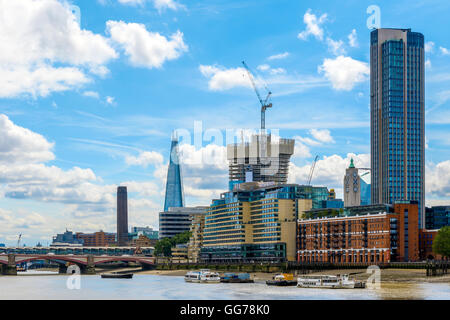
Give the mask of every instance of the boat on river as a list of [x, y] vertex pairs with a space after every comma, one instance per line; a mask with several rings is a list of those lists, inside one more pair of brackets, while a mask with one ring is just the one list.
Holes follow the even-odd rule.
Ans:
[[133, 277], [133, 273], [104, 273], [106, 274], [101, 274], [101, 278], [114, 279], [130, 279]]
[[198, 283], [220, 283], [220, 277], [218, 273], [214, 272], [212, 272], [208, 269], [203, 269], [199, 271], [189, 271], [185, 276], [185, 282]]
[[317, 288], [340, 289], [344, 289], [365, 288], [365, 283], [357, 281], [348, 277], [350, 275], [344, 274], [342, 275], [326, 275], [304, 276], [299, 276], [297, 280], [297, 286], [303, 288]]
[[274, 276], [272, 280], [267, 280], [266, 283], [267, 285], [280, 286], [293, 286], [297, 285], [297, 280], [294, 279], [294, 275], [292, 274], [283, 273], [275, 276]]
[[238, 273], [240, 274], [232, 273], [226, 273], [220, 278], [220, 282], [225, 283], [254, 283], [254, 280], [250, 278], [250, 274], [246, 273]]

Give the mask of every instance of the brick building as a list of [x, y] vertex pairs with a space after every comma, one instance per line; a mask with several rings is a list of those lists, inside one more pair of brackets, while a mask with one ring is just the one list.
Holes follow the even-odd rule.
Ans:
[[78, 233], [76, 234], [77, 238], [83, 242], [83, 246], [90, 247], [103, 247], [116, 244], [116, 234], [114, 233], [106, 233], [102, 231], [97, 232], [88, 234], [82, 233]]
[[430, 230], [423, 229], [419, 230], [419, 245], [420, 251], [419, 255], [421, 260], [434, 260], [432, 259], [441, 260], [442, 256], [435, 253], [433, 251], [432, 245], [439, 230]]
[[297, 241], [297, 261], [302, 262], [317, 262], [352, 263], [356, 262], [371, 263], [398, 261], [415, 261], [419, 259], [418, 222], [418, 202], [406, 201], [399, 201], [392, 205], [375, 205], [346, 208], [344, 210], [334, 211], [334, 216], [328, 215], [324, 216], [316, 210], [306, 213], [312, 219], [298, 220]]

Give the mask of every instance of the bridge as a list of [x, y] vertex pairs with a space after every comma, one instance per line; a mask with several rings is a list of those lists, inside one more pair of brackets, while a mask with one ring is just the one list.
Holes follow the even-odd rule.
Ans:
[[68, 263], [69, 264], [76, 264], [80, 269], [82, 274], [95, 274], [95, 265], [111, 262], [131, 262], [140, 263], [145, 268], [152, 267], [155, 263], [155, 258], [141, 255], [125, 255], [119, 256], [117, 255], [113, 256], [103, 255], [99, 256], [93, 255], [76, 255], [70, 254], [66, 255], [44, 254], [17, 254], [12, 253], [8, 254], [0, 254], [0, 261], [1, 273], [4, 275], [17, 275], [17, 265], [19, 264], [37, 260], [46, 260], [53, 261], [59, 264], [59, 273], [66, 273]]

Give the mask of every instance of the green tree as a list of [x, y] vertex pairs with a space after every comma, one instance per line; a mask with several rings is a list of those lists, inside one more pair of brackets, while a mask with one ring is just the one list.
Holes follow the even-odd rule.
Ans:
[[165, 256], [167, 257], [171, 255], [172, 242], [171, 241], [169, 238], [164, 238], [162, 239], [157, 241], [155, 245], [155, 247], [154, 254], [157, 256]]
[[450, 257], [450, 226], [445, 226], [439, 230], [433, 242], [432, 249], [433, 247], [433, 252], [434, 252], [443, 256], [444, 257]]
[[187, 231], [182, 233], [181, 233], [171, 238], [164, 238], [156, 242], [154, 254], [157, 256], [161, 256], [170, 257], [171, 255], [171, 248], [176, 246], [178, 244], [184, 244], [188, 242], [191, 235], [191, 232]]

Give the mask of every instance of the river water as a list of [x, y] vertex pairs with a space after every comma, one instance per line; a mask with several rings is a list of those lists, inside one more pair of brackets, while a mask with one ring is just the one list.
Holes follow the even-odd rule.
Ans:
[[[0, 276], [0, 299], [47, 299], [68, 300], [91, 299], [191, 299], [195, 300], [210, 299], [240, 300], [267, 299], [296, 299], [301, 300], [316, 299], [325, 300], [332, 299], [336, 300], [343, 299], [450, 299], [450, 283], [383, 283], [381, 289], [320, 289], [289, 287], [279, 287], [267, 286], [263, 281], [252, 284], [209, 284], [185, 283], [183, 277], [174, 276], [142, 275], [137, 274], [131, 279], [102, 279], [99, 275], [81, 276], [79, 281], [80, 289], [68, 289], [67, 282], [70, 277], [62, 275]], [[68, 287], [76, 287], [76, 281], [71, 281]]]

